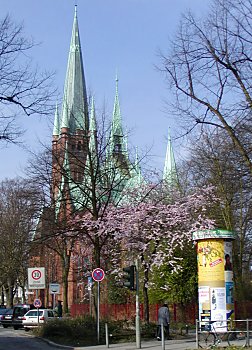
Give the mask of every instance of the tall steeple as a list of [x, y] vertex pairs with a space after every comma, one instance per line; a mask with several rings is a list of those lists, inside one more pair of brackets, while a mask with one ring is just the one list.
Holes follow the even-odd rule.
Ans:
[[179, 184], [177, 172], [175, 159], [171, 141], [170, 133], [168, 130], [168, 140], [166, 154], [164, 169], [163, 174], [163, 180], [164, 184], [173, 187], [178, 187]]
[[110, 150], [110, 154], [117, 153], [122, 153], [124, 150], [124, 145], [125, 145], [123, 132], [121, 115], [120, 108], [119, 98], [118, 89], [118, 78], [116, 74], [116, 91], [113, 110], [112, 123], [110, 135], [110, 144], [109, 146]]
[[79, 32], [77, 14], [77, 6], [75, 6], [75, 10], [69, 54], [68, 59], [67, 73], [65, 78], [64, 93], [62, 108], [61, 129], [63, 128], [64, 132], [68, 132], [71, 134], [75, 133], [78, 130], [88, 132], [88, 109], [86, 88], [83, 64]]

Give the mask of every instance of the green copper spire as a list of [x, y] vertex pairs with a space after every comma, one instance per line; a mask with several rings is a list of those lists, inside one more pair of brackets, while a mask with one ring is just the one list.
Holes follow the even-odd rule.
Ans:
[[53, 136], [59, 136], [60, 132], [60, 123], [59, 114], [58, 107], [58, 103], [56, 103], [55, 114], [54, 125], [53, 132]]
[[91, 113], [90, 118], [89, 137], [89, 150], [91, 154], [97, 156], [97, 126], [96, 121], [95, 106], [94, 99], [92, 96], [91, 105]]
[[135, 185], [136, 189], [139, 185], [143, 184], [144, 180], [141, 172], [140, 161], [139, 162], [138, 148], [136, 147], [135, 161], [134, 166], [134, 171], [131, 176], [132, 176], [131, 185], [132, 186], [133, 184], [133, 188]]
[[87, 98], [85, 81], [83, 64], [80, 40], [78, 25], [77, 14], [77, 6], [75, 6], [75, 11], [70, 48], [68, 59], [67, 73], [65, 79], [64, 94], [62, 107], [62, 111], [61, 128], [67, 128], [70, 133], [74, 133], [78, 130], [88, 131], [88, 113]]
[[122, 153], [124, 150], [124, 145], [123, 132], [121, 116], [119, 99], [118, 90], [118, 78], [116, 75], [116, 91], [114, 105], [113, 113], [111, 130], [110, 137], [110, 154], [114, 153]]
[[166, 155], [164, 168], [163, 175], [163, 182], [167, 185], [175, 187], [179, 184], [177, 172], [175, 159], [174, 155], [171, 141], [170, 132], [168, 132], [168, 139]]

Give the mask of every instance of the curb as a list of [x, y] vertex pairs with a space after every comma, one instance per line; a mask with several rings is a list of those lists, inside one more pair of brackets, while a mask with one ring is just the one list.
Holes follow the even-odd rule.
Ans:
[[61, 345], [53, 342], [45, 338], [40, 337], [36, 337], [35, 335], [35, 339], [36, 338], [40, 340], [41, 340], [49, 345], [56, 347], [60, 349], [66, 349], [72, 350], [76, 349], [72, 346]]

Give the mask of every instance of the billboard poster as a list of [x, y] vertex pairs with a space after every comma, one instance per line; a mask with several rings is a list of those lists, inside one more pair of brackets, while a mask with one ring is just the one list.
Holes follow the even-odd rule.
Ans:
[[224, 244], [224, 249], [225, 263], [224, 267], [225, 271], [233, 271], [232, 258], [232, 242], [230, 241], [225, 241]]
[[217, 282], [223, 281], [223, 287], [224, 285], [224, 241], [221, 239], [210, 239], [212, 240], [200, 241], [198, 243], [198, 273], [199, 283], [203, 283], [211, 281], [219, 281]]
[[209, 287], [207, 286], [202, 286], [198, 288], [198, 295], [199, 303], [201, 304], [205, 303], [209, 303], [209, 297], [210, 299], [209, 291]]
[[216, 331], [222, 332], [227, 330], [226, 313], [226, 292], [225, 288], [211, 288], [211, 293], [210, 291], [211, 297], [211, 320], [215, 320], [216, 321], [215, 326]]
[[226, 289], [226, 303], [228, 304], [232, 304], [234, 303], [233, 296], [233, 282], [227, 282], [225, 283]]
[[197, 242], [197, 254], [198, 276], [198, 298], [200, 326], [202, 330], [206, 330], [206, 327], [210, 320], [217, 321], [213, 324], [218, 328], [218, 331], [223, 332], [227, 330], [227, 318], [234, 318], [234, 295], [233, 291], [234, 287], [233, 274], [233, 269], [232, 250], [234, 235], [231, 231], [225, 231], [223, 235], [221, 230], [210, 230], [208, 231], [197, 232], [195, 239]]
[[234, 287], [233, 276], [233, 272], [232, 251], [232, 241], [225, 240], [224, 245], [224, 251], [225, 263], [224, 267], [225, 271], [225, 284], [226, 294], [227, 314], [227, 318], [229, 318], [234, 312], [234, 304], [233, 291]]

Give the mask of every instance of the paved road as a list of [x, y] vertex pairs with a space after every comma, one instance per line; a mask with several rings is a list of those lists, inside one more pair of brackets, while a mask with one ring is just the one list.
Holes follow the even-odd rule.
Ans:
[[[13, 328], [9, 328], [5, 329], [1, 327], [0, 328], [0, 350], [54, 350], [58, 349], [60, 348], [59, 347], [45, 342], [28, 334], [23, 330], [16, 330], [16, 332]], [[74, 349], [70, 347], [69, 346], [68, 350]], [[60, 347], [62, 350], [63, 348], [64, 347]]]
[[[82, 347], [67, 347], [56, 344], [37, 338], [23, 330], [15, 330], [11, 328], [5, 329], [0, 327], [0, 350], [54, 350], [58, 349], [71, 350], [108, 350], [107, 346], [105, 345]], [[195, 339], [193, 338], [182, 340], [169, 340], [165, 341], [165, 350], [190, 350], [195, 349]], [[142, 341], [141, 345], [141, 349], [152, 350], [162, 350], [162, 342], [155, 340], [149, 341]], [[123, 343], [121, 344], [110, 344], [108, 349], [126, 350], [133, 350], [137, 349], [135, 343]]]
[[[195, 339], [188, 339], [184, 340], [169, 340], [165, 341], [165, 350], [189, 350], [196, 349], [196, 346]], [[154, 340], [150, 341], [145, 341], [141, 343], [141, 349], [152, 350], [162, 350], [162, 343], [159, 341]], [[135, 343], [125, 343], [121, 344], [113, 344], [109, 345], [109, 349], [124, 350], [133, 350], [137, 349]], [[102, 346], [84, 347], [77, 347], [73, 349], [75, 350], [104, 350], [108, 348], [104, 345], [100, 345]]]

